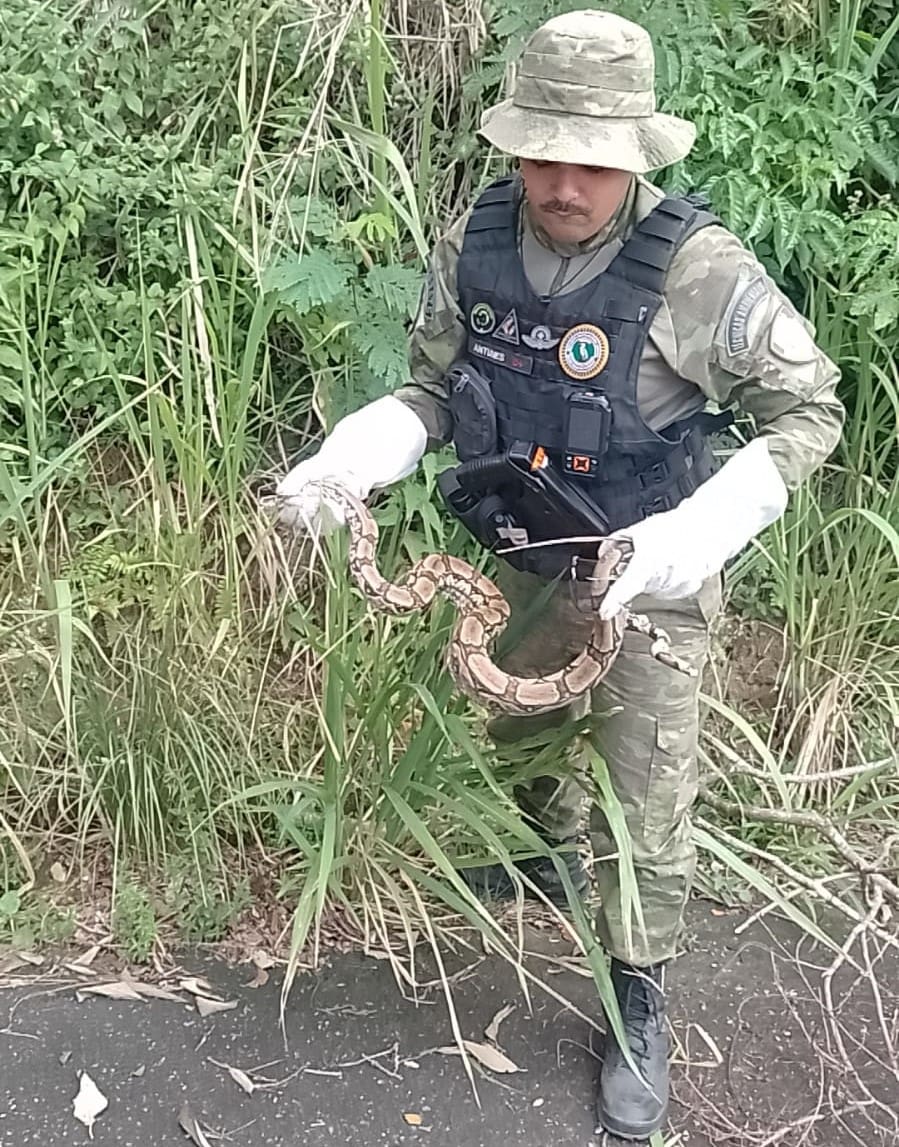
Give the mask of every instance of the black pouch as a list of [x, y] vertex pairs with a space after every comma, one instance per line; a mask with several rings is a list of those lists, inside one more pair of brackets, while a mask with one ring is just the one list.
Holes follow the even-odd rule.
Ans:
[[447, 376], [449, 407], [454, 424], [453, 443], [460, 461], [465, 462], [495, 454], [498, 448], [497, 418], [495, 401], [488, 381], [468, 363], [458, 363], [451, 368]]

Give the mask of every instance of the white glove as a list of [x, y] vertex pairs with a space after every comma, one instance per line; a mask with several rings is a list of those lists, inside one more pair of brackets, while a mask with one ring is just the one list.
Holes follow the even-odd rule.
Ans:
[[602, 619], [612, 619], [636, 597], [643, 593], [664, 599], [682, 598], [698, 593], [704, 581], [721, 570], [727, 560], [742, 550], [760, 531], [784, 514], [789, 493], [771, 457], [766, 439], [760, 436], [738, 451], [695, 492], [672, 510], [660, 513], [613, 533], [613, 537], [628, 537], [635, 549], [629, 566], [607, 593], [599, 610]]
[[276, 491], [281, 521], [300, 529], [321, 529], [324, 533], [344, 523], [343, 513], [331, 502], [323, 506], [317, 489], [309, 488], [309, 484], [330, 478], [348, 488], [356, 497], [364, 500], [374, 488], [387, 486], [411, 474], [425, 452], [428, 434], [420, 418], [407, 406], [390, 394], [372, 402], [338, 421], [316, 454], [293, 467], [278, 484]]

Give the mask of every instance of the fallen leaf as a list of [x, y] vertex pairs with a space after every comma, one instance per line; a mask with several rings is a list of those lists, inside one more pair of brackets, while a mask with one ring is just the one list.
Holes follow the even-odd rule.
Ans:
[[532, 1102], [532, 1107], [537, 1108], [542, 1107], [545, 1101], [543, 1098], [537, 1098]]
[[86, 995], [96, 995], [113, 999], [143, 1002], [143, 998], [132, 985], [123, 981], [93, 985], [86, 985], [78, 989], [76, 995], [80, 997]]
[[420, 1126], [422, 1123], [422, 1118], [420, 1114], [414, 1113], [404, 1113], [403, 1117], [406, 1123], [413, 1126]]
[[75, 962], [62, 963], [63, 968], [72, 973], [83, 978], [91, 978], [95, 976], [95, 972], [90, 968], [82, 966]]
[[57, 883], [64, 884], [67, 878], [65, 869], [61, 863], [55, 862], [50, 869], [51, 878]]
[[199, 1147], [211, 1147], [209, 1140], [203, 1132], [198, 1122], [192, 1113], [189, 1104], [185, 1103], [181, 1109], [179, 1116], [179, 1124], [187, 1136]]
[[143, 997], [185, 1004], [186, 1002], [182, 996], [168, 989], [162, 988], [157, 985], [148, 983], [134, 981], [132, 984], [133, 988]]
[[498, 1073], [514, 1073], [521, 1070], [509, 1057], [491, 1045], [467, 1040], [463, 1041], [466, 1050], [487, 1068]]
[[229, 1074], [234, 1081], [246, 1094], [251, 1095], [256, 1090], [256, 1086], [247, 1074], [240, 1069], [229, 1066], [227, 1069]]
[[59, 1057], [59, 1062], [61, 1066], [66, 1066], [71, 1059], [73, 1053], [70, 1051], [66, 1051], [61, 1053]]
[[195, 1001], [198, 1013], [204, 1018], [214, 1014], [235, 1009], [238, 1005], [238, 1000], [227, 1002], [221, 1000], [211, 999], [201, 996], [197, 996]]
[[266, 951], [260, 949], [253, 952], [252, 961], [256, 967], [262, 970], [268, 970], [275, 966], [275, 961], [273, 957], [269, 955]]
[[499, 1011], [495, 1015], [485, 1031], [485, 1038], [495, 1044], [498, 1039], [499, 1028], [502, 1023], [515, 1009], [515, 1005], [511, 1004], [504, 1007]]
[[[511, 1073], [523, 1071], [506, 1056], [496, 1048], [491, 1045], [468, 1040], [463, 1040], [462, 1042], [466, 1050], [485, 1067], [498, 1073]], [[457, 1047], [442, 1047], [437, 1050], [443, 1054], [461, 1054]]]
[[96, 1119], [108, 1106], [108, 1101], [88, 1074], [85, 1072], [81, 1074], [79, 1091], [73, 1103], [75, 1118], [87, 1127], [90, 1138], [93, 1139], [93, 1126]]
[[45, 958], [41, 956], [28, 951], [18, 951], [16, 954], [19, 959], [32, 966], [39, 967], [45, 963]]
[[265, 986], [269, 980], [269, 972], [263, 968], [257, 968], [254, 978], [245, 985], [249, 989], [257, 989]]
[[145, 1073], [146, 1069], [146, 1065], [141, 1065], [131, 1073], [132, 1078], [142, 1078]]
[[182, 989], [191, 993], [191, 994], [204, 996], [208, 998], [216, 998], [215, 989], [206, 980], [195, 977], [180, 979], [179, 984]]
[[95, 945], [86, 951], [80, 956], [75, 959], [72, 963], [79, 967], [86, 968], [91, 965], [101, 950], [101, 945]]
[[28, 965], [28, 962], [19, 955], [15, 953], [11, 953], [0, 960], [0, 975], [6, 975]]

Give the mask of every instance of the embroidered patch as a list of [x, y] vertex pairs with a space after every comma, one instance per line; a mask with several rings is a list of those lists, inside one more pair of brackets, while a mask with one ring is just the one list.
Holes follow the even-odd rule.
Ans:
[[531, 330], [529, 334], [523, 334], [521, 337], [523, 343], [532, 349], [547, 350], [555, 348], [561, 339], [553, 337], [551, 329], [545, 325], [536, 325]]
[[513, 307], [493, 333], [493, 337], [498, 340], [504, 341], [516, 346], [520, 344], [519, 331], [519, 326], [516, 312]]
[[533, 357], [510, 350], [491, 346], [471, 337], [469, 341], [469, 350], [471, 354], [487, 360], [522, 374], [531, 374], [533, 369]]
[[770, 328], [769, 341], [770, 349], [779, 357], [787, 362], [798, 365], [810, 362], [817, 358], [817, 347], [811, 335], [801, 321], [789, 307], [781, 305]]
[[600, 373], [605, 367], [609, 359], [610, 349], [608, 337], [599, 327], [584, 323], [571, 328], [561, 340], [558, 353], [559, 361], [563, 371], [570, 377], [581, 380], [591, 379]]
[[472, 309], [470, 315], [470, 325], [475, 332], [483, 336], [491, 334], [496, 326], [496, 317], [492, 308], [486, 302], [478, 302]]
[[725, 318], [725, 347], [728, 355], [733, 356], [743, 353], [750, 347], [749, 322], [756, 307], [769, 293], [764, 279], [759, 276], [752, 280], [736, 298], [732, 300]]

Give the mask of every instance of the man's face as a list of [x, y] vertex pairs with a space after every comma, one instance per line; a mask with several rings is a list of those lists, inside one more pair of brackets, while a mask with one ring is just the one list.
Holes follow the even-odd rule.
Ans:
[[623, 201], [633, 176], [630, 172], [609, 168], [520, 159], [519, 164], [533, 221], [543, 227], [551, 239], [561, 242], [578, 243], [589, 239], [609, 222]]

